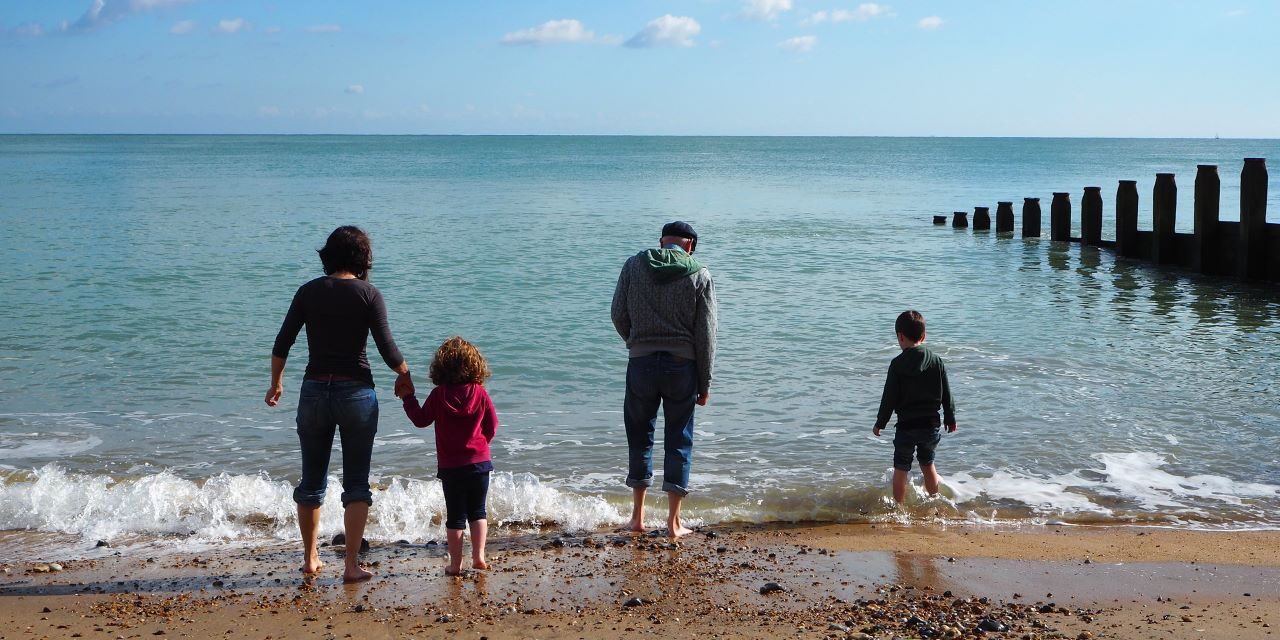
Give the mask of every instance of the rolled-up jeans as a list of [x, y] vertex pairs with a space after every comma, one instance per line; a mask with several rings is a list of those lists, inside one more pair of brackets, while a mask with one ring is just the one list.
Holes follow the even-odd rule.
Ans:
[[630, 358], [628, 364], [624, 405], [624, 418], [629, 450], [629, 465], [626, 485], [633, 488], [647, 487], [652, 484], [652, 453], [658, 408], [662, 407], [664, 414], [664, 437], [663, 490], [683, 496], [688, 494], [697, 385], [695, 361], [662, 352]]
[[321, 505], [325, 496], [329, 463], [336, 430], [340, 435], [342, 450], [342, 502], [344, 507], [354, 502], [372, 503], [369, 481], [372, 448], [377, 429], [379, 410], [375, 391], [368, 383], [356, 380], [328, 381], [304, 380], [299, 396], [296, 421], [302, 457], [302, 479], [293, 494], [294, 502], [303, 505]]

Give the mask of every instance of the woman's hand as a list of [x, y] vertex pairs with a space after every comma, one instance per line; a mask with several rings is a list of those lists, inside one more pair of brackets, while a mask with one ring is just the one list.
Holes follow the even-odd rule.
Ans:
[[277, 405], [283, 394], [283, 384], [273, 384], [267, 391], [265, 399], [265, 403], [269, 406], [273, 407]]
[[394, 387], [394, 393], [396, 397], [401, 398], [415, 395], [416, 390], [412, 380], [410, 372], [407, 370], [397, 376]]

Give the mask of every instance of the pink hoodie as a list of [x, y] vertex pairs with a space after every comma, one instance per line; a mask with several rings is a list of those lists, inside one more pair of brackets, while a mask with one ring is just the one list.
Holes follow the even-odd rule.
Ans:
[[416, 397], [408, 396], [403, 399], [403, 407], [407, 416], [415, 426], [421, 428], [436, 423], [435, 434], [438, 469], [450, 469], [491, 460], [489, 443], [497, 432], [498, 420], [495, 408], [485, 388], [478, 384], [459, 385], [441, 385], [434, 388], [424, 403], [420, 407]]

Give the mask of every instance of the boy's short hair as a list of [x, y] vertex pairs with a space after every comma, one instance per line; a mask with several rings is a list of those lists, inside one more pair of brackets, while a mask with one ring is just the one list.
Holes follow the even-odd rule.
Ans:
[[917, 311], [913, 310], [909, 310], [901, 313], [897, 318], [895, 324], [895, 331], [914, 342], [918, 342], [924, 337], [926, 325], [924, 317]]

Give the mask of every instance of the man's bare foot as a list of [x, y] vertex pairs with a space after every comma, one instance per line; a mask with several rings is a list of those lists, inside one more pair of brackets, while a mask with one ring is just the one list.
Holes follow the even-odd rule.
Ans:
[[445, 570], [445, 575], [452, 577], [462, 577], [462, 572], [460, 567], [455, 568], [453, 567], [447, 567]]
[[344, 571], [343, 580], [344, 583], [353, 583], [368, 580], [373, 577], [373, 573], [358, 567], [354, 569], [348, 568]]
[[317, 558], [309, 561], [304, 559], [304, 563], [300, 569], [303, 574], [308, 575], [313, 575], [319, 572], [319, 571], [325, 564]]
[[693, 531], [677, 523], [673, 526], [668, 526], [668, 538], [676, 539], [694, 532]]
[[473, 559], [473, 568], [479, 570], [485, 570], [490, 568], [487, 562], [483, 559]]

